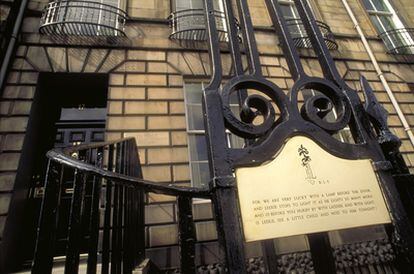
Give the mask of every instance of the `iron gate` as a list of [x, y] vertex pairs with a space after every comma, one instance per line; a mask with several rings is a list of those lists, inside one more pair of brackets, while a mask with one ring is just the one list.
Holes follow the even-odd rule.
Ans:
[[[386, 228], [396, 259], [395, 263], [401, 273], [408, 273], [414, 268], [413, 263], [413, 233], [409, 220], [399, 196], [392, 174], [404, 164], [398, 152], [399, 141], [388, 129], [386, 112], [378, 103], [366, 79], [361, 76], [361, 83], [365, 96], [365, 107], [358, 96], [357, 91], [350, 88], [340, 76], [319, 28], [306, 0], [298, 0], [294, 1], [315, 53], [321, 66], [324, 78], [310, 77], [305, 72], [277, 0], [266, 0], [266, 4], [294, 82], [289, 94], [285, 95], [281, 88], [263, 77], [261, 70], [260, 58], [256, 42], [247, 0], [237, 0], [237, 12], [241, 30], [244, 49], [240, 48], [235, 16], [231, 0], [224, 0], [229, 40], [229, 48], [234, 66], [235, 76], [222, 86], [222, 73], [218, 31], [215, 22], [212, 1], [206, 0], [205, 5], [208, 33], [208, 42], [212, 68], [212, 78], [210, 84], [204, 89], [203, 104], [207, 133], [212, 179], [210, 183], [220, 235], [220, 240], [226, 251], [227, 265], [230, 273], [245, 273], [242, 227], [240, 226], [236, 179], [233, 174], [236, 168], [248, 166], [257, 166], [271, 159], [279, 150], [287, 139], [297, 135], [304, 135], [319, 142], [330, 153], [351, 159], [371, 159], [374, 163], [393, 223]], [[338, 263], [338, 252], [332, 249], [326, 232], [307, 235], [311, 252], [315, 273], [335, 273], [337, 266], [343, 267], [342, 261]], [[266, 272], [271, 273], [278, 273], [276, 252], [271, 240], [266, 240], [262, 243]], [[246, 139], [247, 146], [242, 149], [232, 149], [227, 147], [225, 140], [226, 129], [237, 135]], [[353, 143], [340, 142], [332, 136], [348, 126], [352, 133]], [[241, 105], [240, 118], [235, 115], [230, 108], [229, 102], [230, 94], [238, 94]], [[304, 99], [303, 106], [299, 107], [299, 94], [307, 89], [316, 90], [318, 94]], [[248, 69], [246, 74], [242, 61], [243, 53], [247, 56]], [[325, 118], [329, 112], [334, 112], [336, 116], [333, 121]], [[253, 122], [258, 116], [262, 116], [260, 124]], [[249, 94], [247, 90], [255, 90], [255, 94]]]

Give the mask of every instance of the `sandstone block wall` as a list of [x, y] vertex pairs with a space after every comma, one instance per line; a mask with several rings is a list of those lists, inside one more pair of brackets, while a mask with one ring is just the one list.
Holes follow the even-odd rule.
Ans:
[[[79, 40], [76, 44], [64, 45], [51, 38], [38, 34], [39, 18], [31, 13], [25, 19], [21, 40], [0, 103], [0, 239], [6, 221], [18, 165], [39, 73], [46, 72], [59, 72], [104, 73], [110, 75], [108, 89], [106, 140], [113, 140], [131, 136], [136, 138], [145, 179], [168, 183], [190, 185], [190, 179], [183, 88], [185, 82], [207, 80], [210, 73], [210, 63], [206, 49], [183, 49], [175, 42], [168, 39], [170, 30], [166, 19], [171, 11], [170, 0], [128, 0], [125, 7], [131, 17], [125, 29], [130, 40], [117, 46], [111, 45], [95, 46]], [[414, 148], [409, 141], [390, 101], [382, 86], [357, 34], [340, 1], [336, 0], [313, 0], [312, 5], [318, 12], [317, 17], [329, 25], [335, 35], [339, 48], [332, 52], [341, 75], [351, 87], [360, 90], [359, 76], [364, 75], [369, 81], [380, 101], [390, 113], [389, 122], [392, 129], [401, 139], [403, 143], [401, 150], [410, 169], [414, 172]], [[162, 267], [174, 267], [178, 265], [177, 244], [177, 210], [175, 198], [163, 195], [149, 194], [147, 198], [146, 217], [146, 241], [149, 255]], [[349, 0], [352, 8], [356, 14], [390, 85], [410, 125], [414, 127], [414, 62], [387, 54], [359, 0]], [[293, 83], [276, 36], [270, 27], [270, 22], [263, 0], [250, 0], [264, 75], [288, 93]], [[199, 265], [222, 260], [217, 243], [217, 235], [210, 202], [199, 200], [194, 202], [193, 208], [196, 221], [197, 245], [197, 258]], [[306, 250], [308, 246], [304, 236], [277, 240], [277, 248], [280, 253], [296, 250]], [[313, 76], [322, 76], [321, 69], [311, 49], [301, 49], [300, 53], [307, 73]], [[414, 3], [410, 0], [394, 0], [408, 26], [414, 27]], [[349, 238], [339, 233], [332, 233], [332, 241], [339, 243], [344, 239], [360, 239], [366, 236], [366, 232], [349, 232]], [[47, 2], [31, 0], [28, 9], [39, 12]], [[230, 55], [223, 54], [223, 67], [226, 75], [230, 74], [231, 68]], [[248, 250], [248, 256], [260, 255], [260, 245], [250, 244]], [[372, 233], [376, 237], [382, 237], [380, 233]]]

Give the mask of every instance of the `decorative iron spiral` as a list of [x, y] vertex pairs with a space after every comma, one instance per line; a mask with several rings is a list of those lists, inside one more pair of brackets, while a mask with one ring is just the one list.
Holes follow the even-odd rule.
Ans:
[[[306, 99], [300, 111], [301, 116], [306, 120], [331, 133], [337, 132], [347, 126], [350, 120], [351, 114], [350, 106], [345, 96], [338, 88], [328, 81], [318, 78], [310, 78], [297, 82], [292, 89], [290, 97], [293, 106], [298, 106], [298, 93], [306, 89], [311, 89], [322, 93]], [[335, 121], [328, 121], [325, 119], [326, 115], [334, 110], [336, 115]]]
[[[271, 82], [265, 79], [251, 76], [240, 76], [232, 79], [224, 86], [221, 94], [224, 116], [227, 128], [232, 132], [237, 135], [244, 138], [257, 138], [263, 136], [277, 124], [288, 118], [289, 108], [287, 97], [280, 88]], [[235, 92], [250, 89], [254, 89], [268, 96], [272, 100], [270, 101], [263, 96], [255, 94], [246, 97], [241, 107], [240, 119], [235, 116], [231, 110], [230, 105], [230, 95]], [[253, 120], [258, 116], [263, 116], [263, 122], [257, 125], [253, 124]], [[280, 112], [280, 116], [276, 120], [276, 113], [271, 101], [273, 101], [277, 106]]]

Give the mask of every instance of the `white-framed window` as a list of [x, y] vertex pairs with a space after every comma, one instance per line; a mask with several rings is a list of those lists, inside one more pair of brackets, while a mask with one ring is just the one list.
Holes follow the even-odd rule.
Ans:
[[[207, 187], [210, 180], [210, 174], [208, 158], [208, 154], [203, 117], [202, 104], [202, 97], [203, 83], [201, 82], [193, 83], [195, 82], [186, 82], [184, 85], [184, 93], [185, 109], [187, 128], [187, 132], [189, 156], [189, 160], [191, 183], [193, 187]], [[243, 147], [245, 141], [227, 131], [227, 143], [229, 147]], [[237, 102], [237, 97], [233, 96], [231, 102], [231, 107], [234, 111], [234, 113], [238, 113], [239, 106]]]
[[[173, 5], [173, 9], [175, 9], [175, 11], [185, 10], [192, 9], [204, 9], [204, 0], [174, 0], [172, 1]], [[223, 1], [221, 0], [214, 0], [213, 3], [214, 8], [221, 11], [224, 11]]]
[[388, 50], [393, 53], [397, 53], [414, 54], [414, 40], [412, 35], [410, 31], [408, 31], [394, 9], [389, 0], [362, 0], [365, 7], [373, 24], [377, 31], [380, 36], [384, 41]]

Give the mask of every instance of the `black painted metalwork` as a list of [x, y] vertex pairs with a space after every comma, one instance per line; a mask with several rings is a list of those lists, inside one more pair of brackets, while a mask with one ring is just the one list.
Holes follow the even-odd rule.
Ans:
[[194, 221], [193, 223], [192, 204], [192, 198], [186, 197], [178, 197], [177, 201], [178, 205], [178, 212], [180, 217], [178, 225], [179, 229], [179, 233], [180, 261], [180, 269], [182, 273], [195, 273], [195, 245], [196, 239]]
[[414, 54], [414, 28], [404, 28], [400, 29], [395, 29], [384, 32], [378, 35], [383, 41], [387, 49], [387, 52], [393, 54]]
[[54, 1], [49, 3], [45, 8], [42, 15], [39, 31], [43, 34], [60, 36], [64, 35], [83, 36], [88, 36], [121, 37], [125, 36], [124, 27], [127, 16], [124, 11], [116, 7], [98, 2], [90, 1]]
[[[222, 86], [221, 52], [218, 46], [219, 37], [214, 18], [212, 0], [205, 0], [206, 20], [208, 27], [208, 39], [212, 70], [212, 77], [210, 83], [204, 90], [203, 104], [212, 177], [210, 188], [212, 192], [218, 226], [221, 236], [220, 240], [226, 251], [227, 264], [230, 273], [245, 273], [240, 267], [243, 263], [243, 248], [240, 244], [243, 240], [239, 221], [233, 216], [238, 216], [237, 199], [235, 192], [236, 183], [233, 174], [233, 168], [259, 165], [271, 159], [287, 139], [295, 135], [304, 135], [310, 137], [332, 154], [347, 159], [371, 159], [376, 165], [378, 175], [381, 180], [381, 186], [388, 205], [393, 223], [389, 230], [394, 249], [398, 255], [401, 272], [413, 267], [414, 240], [410, 224], [392, 177], [382, 150], [370, 123], [375, 124], [369, 111], [365, 111], [356, 91], [350, 88], [340, 76], [318, 24], [313, 16], [306, 0], [294, 0], [309, 41], [317, 56], [325, 78], [307, 76], [303, 68], [287, 23], [276, 0], [265, 0], [295, 84], [287, 95], [276, 85], [262, 77], [260, 62], [247, 1], [237, 0], [238, 16], [248, 63], [247, 74], [243, 74], [243, 67], [240, 61], [240, 52], [236, 37], [229, 26], [229, 47], [235, 68], [235, 75]], [[335, 263], [328, 237], [324, 232], [308, 236], [314, 261], [314, 268], [317, 273], [335, 273]], [[226, 144], [225, 129], [246, 139], [249, 145], [242, 149], [229, 148]], [[240, 119], [229, 107], [230, 94], [245, 93], [241, 98]], [[336, 139], [333, 135], [346, 127], [350, 128], [354, 139], [352, 143], [346, 143]], [[314, 90], [317, 95], [306, 98], [303, 106], [299, 108], [299, 94], [307, 90]], [[226, 1], [228, 22], [232, 22], [231, 3]], [[325, 119], [329, 112], [336, 114], [334, 119]], [[257, 116], [262, 116], [262, 123], [253, 123]], [[254, 95], [247, 95], [245, 90], [256, 90]]]
[[[63, 177], [67, 178], [68, 174], [72, 174], [74, 189], [72, 198], [65, 266], [65, 273], [77, 273], [79, 269], [80, 242], [86, 234], [89, 244], [87, 266], [87, 273], [96, 273], [98, 257], [102, 253], [102, 262], [100, 272], [105, 273], [130, 273], [145, 259], [145, 205], [144, 192], [152, 192], [178, 196], [180, 235], [179, 243], [182, 262], [182, 273], [194, 273], [195, 265], [195, 231], [192, 216], [191, 201], [193, 197], [202, 198], [210, 198], [209, 190], [186, 187], [181, 187], [143, 180], [135, 140], [131, 138], [112, 142], [83, 145], [63, 149], [56, 149], [48, 152], [49, 164], [45, 186], [45, 190], [39, 222], [38, 233], [32, 271], [36, 273], [52, 273], [55, 238], [59, 216], [59, 207]], [[104, 205], [103, 228], [99, 227], [100, 219], [99, 204]], [[86, 201], [86, 196], [92, 197], [88, 207]], [[102, 248], [97, 245], [101, 240]], [[89, 225], [82, 225], [83, 221]]]
[[[206, 41], [207, 39], [206, 25], [204, 13], [204, 9], [189, 9], [185, 10], [182, 10], [171, 13], [168, 19], [169, 19], [171, 29], [170, 39], [179, 40], [202, 41]], [[226, 18], [223, 12], [216, 10], [215, 9], [214, 13], [216, 20], [217, 27], [219, 34], [219, 42], [226, 42], [227, 40], [226, 22]]]

